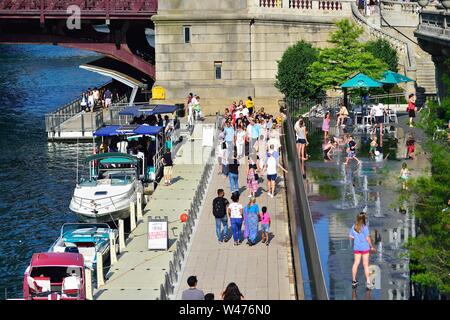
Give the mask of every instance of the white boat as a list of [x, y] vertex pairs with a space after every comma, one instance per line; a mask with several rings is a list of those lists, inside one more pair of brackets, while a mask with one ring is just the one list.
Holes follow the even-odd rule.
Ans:
[[95, 269], [97, 260], [97, 253], [101, 253], [103, 261], [108, 261], [110, 256], [110, 241], [109, 239], [111, 232], [116, 240], [118, 236], [118, 231], [114, 229], [111, 229], [109, 225], [105, 223], [65, 223], [61, 228], [61, 232], [59, 237], [50, 248], [49, 252], [61, 253], [66, 252], [79, 253], [83, 255], [84, 260], [84, 264], [87, 268]]
[[92, 222], [104, 222], [127, 218], [130, 213], [130, 203], [136, 202], [138, 193], [143, 194], [144, 191], [142, 182], [139, 178], [139, 166], [140, 160], [134, 156], [124, 153], [113, 152], [93, 155], [86, 159], [86, 163], [89, 167], [89, 176], [85, 178], [81, 178], [79, 182], [76, 186], [70, 204], [70, 210], [77, 214], [81, 221]]

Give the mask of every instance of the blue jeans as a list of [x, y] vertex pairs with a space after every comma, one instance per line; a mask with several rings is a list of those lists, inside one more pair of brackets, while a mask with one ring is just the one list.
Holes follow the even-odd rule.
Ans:
[[228, 175], [230, 183], [230, 187], [231, 193], [233, 193], [237, 191], [239, 191], [238, 178], [238, 174], [233, 173], [229, 172]]
[[[226, 214], [223, 218], [215, 218], [216, 224], [216, 234], [219, 241], [223, 241], [223, 239], [227, 237], [228, 233], [228, 219]], [[222, 224], [223, 226], [223, 231], [222, 228]]]
[[235, 242], [240, 241], [241, 237], [241, 231], [243, 218], [231, 218], [231, 226], [233, 234], [233, 237]]

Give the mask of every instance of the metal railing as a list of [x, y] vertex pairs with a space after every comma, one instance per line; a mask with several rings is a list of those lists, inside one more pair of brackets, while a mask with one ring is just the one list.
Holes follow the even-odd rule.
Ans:
[[[312, 217], [301, 171], [301, 164], [297, 155], [292, 113], [298, 111], [297, 106], [293, 105], [294, 100], [289, 100], [284, 108], [286, 116], [283, 129], [285, 134], [285, 139], [282, 139], [283, 161], [284, 161], [289, 173], [286, 177], [288, 210], [290, 223], [289, 224], [293, 250], [294, 262], [294, 271], [296, 283], [297, 296], [301, 296], [300, 288], [304, 287], [305, 281], [310, 283], [312, 299], [324, 300], [328, 300], [329, 298], [315, 233]], [[301, 257], [305, 257], [307, 271], [307, 275], [301, 272]], [[305, 105], [313, 105], [313, 102]], [[299, 242], [299, 234], [302, 238]]]
[[219, 125], [221, 116], [217, 114], [215, 124], [215, 128], [213, 140], [213, 146], [209, 155], [207, 162], [205, 166], [194, 196], [189, 209], [189, 217], [187, 221], [183, 226], [181, 234], [179, 235], [173, 257], [169, 264], [169, 272], [165, 272], [165, 278], [164, 283], [161, 284], [160, 289], [160, 300], [168, 300], [170, 295], [174, 293], [175, 284], [178, 280], [181, 269], [186, 256], [188, 245], [192, 235], [193, 230], [205, 196], [208, 188], [208, 181], [214, 169], [215, 158], [216, 154], [216, 148], [214, 147], [217, 143]]

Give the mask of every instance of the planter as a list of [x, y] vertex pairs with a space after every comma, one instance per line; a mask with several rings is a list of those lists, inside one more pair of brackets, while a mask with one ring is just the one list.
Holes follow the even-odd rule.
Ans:
[[429, 4], [429, 0], [418, 0], [417, 2], [422, 8], [427, 6]]

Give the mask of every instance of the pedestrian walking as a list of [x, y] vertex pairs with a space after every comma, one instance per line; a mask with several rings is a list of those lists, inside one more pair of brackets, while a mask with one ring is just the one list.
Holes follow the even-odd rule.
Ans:
[[229, 153], [228, 151], [226, 142], [224, 140], [221, 145], [221, 150], [220, 154], [221, 162], [221, 168], [222, 166], [221, 172], [224, 176], [225, 180], [228, 176], [228, 172], [229, 174], [228, 167]]
[[267, 247], [269, 244], [270, 221], [270, 215], [268, 211], [267, 213], [267, 208], [265, 205], [263, 208], [262, 206], [260, 217], [262, 233], [262, 243], [265, 243]]
[[190, 287], [182, 292], [182, 300], [204, 300], [204, 293], [203, 291], [196, 288], [198, 281], [196, 276], [191, 276], [187, 278], [187, 282], [188, 286]]
[[[217, 197], [213, 201], [212, 208], [213, 206], [213, 214], [215, 218], [216, 226], [216, 233], [219, 243], [226, 242], [228, 241], [228, 222], [227, 209], [229, 205], [229, 201], [224, 197], [224, 189], [217, 189]], [[222, 228], [223, 225], [223, 230]]]
[[230, 121], [227, 121], [225, 125], [224, 132], [225, 135], [224, 140], [226, 142], [228, 151], [231, 153], [231, 150], [232, 152], [234, 146], [235, 132], [234, 128], [232, 126]]
[[163, 172], [165, 184], [165, 186], [167, 186], [171, 184], [172, 171], [173, 165], [172, 156], [170, 150], [169, 150], [165, 152], [161, 160], [162, 163], [164, 167]]
[[267, 180], [268, 196], [272, 198], [274, 197], [277, 175], [277, 168], [280, 167], [285, 173], [289, 172], [283, 168], [278, 162], [276, 158], [274, 156], [274, 152], [272, 152], [271, 154], [270, 152], [265, 167], [265, 169], [267, 173]]
[[258, 232], [259, 214], [259, 207], [256, 203], [256, 198], [252, 197], [247, 205], [243, 208], [245, 230], [248, 230], [248, 240], [247, 245], [252, 246], [256, 244]]
[[230, 283], [229, 283], [225, 290], [222, 292], [221, 297], [222, 300], [244, 300], [244, 296], [240, 291], [237, 285], [233, 282], [232, 282]]
[[327, 111], [324, 117], [322, 125], [322, 130], [324, 134], [324, 141], [326, 141], [328, 137], [330, 126], [331, 116], [329, 111]]
[[239, 202], [239, 196], [237, 193], [233, 193], [231, 197], [232, 202], [228, 207], [227, 211], [230, 218], [231, 227], [233, 233], [234, 245], [239, 245], [242, 240], [241, 238], [241, 234], [243, 215], [243, 207]]
[[249, 114], [252, 115], [254, 111], [254, 102], [251, 96], [248, 96], [248, 100], [247, 98], [245, 105], [248, 110]]
[[307, 144], [308, 146], [307, 136], [307, 132], [306, 127], [304, 121], [300, 116], [299, 118], [295, 124], [294, 127], [296, 134], [296, 143], [298, 156], [300, 160], [300, 161], [305, 160], [307, 160], [306, 149]]
[[234, 157], [229, 160], [228, 165], [228, 174], [230, 186], [230, 189], [231, 193], [239, 193], [239, 182], [238, 184], [239, 176], [239, 167], [240, 165], [238, 160], [236, 157], [236, 149], [234, 152]]
[[83, 91], [81, 99], [80, 104], [82, 111], [86, 111], [84, 112], [89, 111], [85, 109], [87, 109], [87, 98], [85, 93]]
[[259, 178], [253, 165], [249, 166], [247, 174], [247, 188], [249, 191], [249, 198], [256, 197], [256, 193], [258, 189], [258, 178]]
[[414, 160], [415, 144], [415, 140], [412, 134], [409, 134], [408, 138], [406, 142], [407, 152], [407, 159], [409, 159]]
[[412, 93], [412, 94], [409, 95], [408, 100], [408, 105], [407, 110], [409, 117], [409, 126], [412, 127], [413, 127], [413, 120], [415, 117], [417, 111], [416, 102], [416, 95]]
[[239, 159], [243, 157], [244, 156], [244, 152], [245, 142], [246, 133], [243, 129], [242, 124], [240, 124], [237, 129], [236, 134], [236, 142], [237, 152], [237, 156]]
[[376, 251], [372, 244], [370, 236], [369, 229], [367, 225], [366, 216], [364, 212], [362, 212], [357, 215], [356, 220], [354, 224], [350, 230], [349, 237], [353, 240], [353, 244], [354, 262], [352, 268], [352, 288], [356, 288], [358, 284], [356, 277], [359, 265], [362, 259], [366, 281], [366, 285], [367, 289], [373, 289], [373, 285], [370, 281], [369, 274], [369, 251]]

